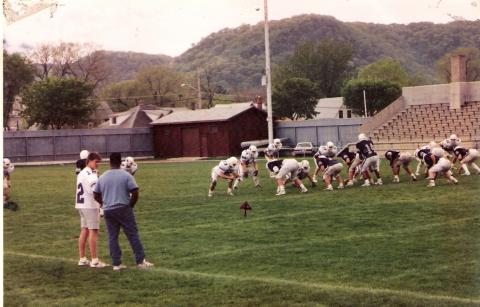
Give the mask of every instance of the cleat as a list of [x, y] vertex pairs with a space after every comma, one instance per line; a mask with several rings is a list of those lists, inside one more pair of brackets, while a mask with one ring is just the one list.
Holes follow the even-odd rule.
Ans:
[[342, 184], [341, 184], [336, 188], [339, 189], [344, 189], [344, 185]]
[[86, 266], [90, 265], [90, 261], [88, 259], [82, 260], [80, 259], [78, 263], [78, 266]]
[[121, 264], [117, 266], [113, 266], [113, 270], [115, 271], [119, 271], [127, 268], [128, 267], [122, 264]]
[[108, 266], [109, 265], [102, 262], [98, 261], [95, 263], [91, 262], [90, 265], [91, 268], [103, 268]]
[[284, 190], [280, 190], [277, 194], [276, 192], [276, 196], [285, 195], [286, 193], [286, 191]]
[[100, 217], [104, 217], [104, 210], [101, 208], [99, 208], [99, 213]]
[[137, 265], [137, 268], [141, 269], [145, 269], [150, 268], [154, 266], [154, 264], [149, 262], [144, 259], [142, 263]]
[[354, 182], [349, 180], [346, 185], [346, 187], [350, 187], [354, 185]]
[[428, 187], [435, 187], [435, 183], [434, 182], [430, 182], [427, 186]]
[[212, 197], [214, 195], [213, 191], [209, 191], [208, 193], [208, 197]]
[[382, 179], [380, 177], [375, 183], [375, 185], [382, 185], [383, 183]]
[[465, 172], [461, 175], [466, 176], [470, 176], [471, 175], [470, 172]]
[[308, 191], [309, 190], [305, 188], [301, 190], [301, 193], [307, 193]]
[[326, 191], [333, 191], [334, 190], [332, 186], [330, 186], [324, 189]]
[[369, 183], [371, 182], [367, 181], [362, 185], [360, 186], [364, 187], [368, 187], [372, 185]]

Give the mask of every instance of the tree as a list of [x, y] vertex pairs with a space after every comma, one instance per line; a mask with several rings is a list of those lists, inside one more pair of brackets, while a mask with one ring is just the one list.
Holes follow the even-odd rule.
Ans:
[[144, 86], [146, 92], [149, 92], [153, 99], [155, 104], [160, 104], [176, 99], [176, 95], [180, 88], [182, 82], [179, 74], [175, 72], [167, 66], [157, 66], [155, 67], [147, 68], [143, 69], [136, 75], [135, 80], [138, 84]]
[[292, 56], [283, 65], [279, 65], [278, 70], [275, 74], [275, 81], [280, 83], [284, 80], [295, 77], [308, 79], [315, 84], [317, 97], [332, 97], [339, 96], [344, 81], [350, 77], [353, 70], [352, 57], [353, 53], [353, 49], [350, 44], [329, 39], [325, 39], [317, 45], [311, 43], [307, 43], [297, 48]]
[[386, 81], [353, 79], [348, 82], [342, 90], [342, 95], [344, 98], [344, 102], [346, 106], [352, 109], [353, 113], [360, 115], [364, 115], [364, 101], [363, 92], [365, 89], [366, 96], [368, 116], [373, 116], [401, 96], [401, 87], [396, 83]]
[[465, 55], [466, 59], [466, 81], [476, 81], [480, 80], [480, 48], [470, 47], [460, 47], [449, 53], [447, 53], [438, 60], [436, 64], [437, 74], [438, 78], [443, 82], [449, 83], [451, 80], [451, 71], [450, 60], [451, 56], [456, 55]]
[[285, 80], [280, 84], [275, 86], [272, 97], [273, 106], [272, 105], [275, 116], [280, 117], [285, 117], [294, 120], [301, 118], [311, 119], [316, 115], [315, 108], [317, 103], [318, 95], [313, 82], [305, 78], [294, 78], [296, 77]]
[[8, 129], [8, 121], [10, 113], [11, 113], [15, 96], [19, 94], [23, 88], [34, 80], [35, 68], [28, 59], [17, 53], [9, 54], [4, 49], [3, 54], [3, 68], [4, 72], [3, 95], [3, 126]]
[[97, 106], [95, 101], [86, 99], [92, 95], [94, 86], [88, 83], [70, 78], [50, 78], [46, 80], [36, 81], [23, 92], [23, 102], [26, 108], [22, 113], [26, 118], [29, 125], [37, 124], [54, 129], [59, 129], [66, 125], [74, 126], [79, 124], [88, 122], [90, 116], [95, 110]]
[[382, 80], [391, 82], [399, 84], [401, 87], [413, 85], [414, 81], [403, 68], [399, 61], [391, 58], [385, 58], [365, 66], [360, 69], [358, 75], [357, 79], [368, 80]]

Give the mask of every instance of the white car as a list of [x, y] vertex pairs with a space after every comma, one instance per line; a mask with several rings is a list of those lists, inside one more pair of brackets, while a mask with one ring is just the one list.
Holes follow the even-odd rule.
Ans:
[[313, 155], [315, 151], [314, 148], [313, 144], [310, 142], [298, 142], [296, 146], [293, 151], [293, 156], [302, 155], [300, 156]]

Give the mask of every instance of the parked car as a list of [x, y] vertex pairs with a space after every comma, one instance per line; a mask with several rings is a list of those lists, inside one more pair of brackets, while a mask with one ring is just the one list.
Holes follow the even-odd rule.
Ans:
[[313, 144], [310, 142], [299, 142], [293, 150], [293, 156], [302, 155], [300, 156], [312, 155], [315, 151]]

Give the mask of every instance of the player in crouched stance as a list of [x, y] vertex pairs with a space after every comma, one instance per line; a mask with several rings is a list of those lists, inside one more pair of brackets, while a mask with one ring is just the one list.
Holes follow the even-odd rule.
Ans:
[[121, 164], [121, 168], [129, 173], [133, 176], [136, 172], [138, 169], [138, 167], [136, 163], [135, 162], [133, 157], [126, 157], [124, 161]]
[[242, 151], [240, 159], [239, 174], [238, 178], [236, 178], [233, 188], [236, 189], [238, 186], [238, 184], [250, 175], [252, 177], [255, 187], [261, 187], [258, 176], [258, 169], [256, 160], [258, 157], [258, 153], [256, 145], [252, 145], [247, 149]]
[[218, 178], [219, 177], [223, 178], [228, 180], [228, 185], [227, 194], [233, 196], [233, 184], [235, 180], [238, 176], [238, 159], [235, 157], [231, 157], [226, 160], [222, 160], [218, 165], [212, 168], [211, 177], [211, 181], [209, 189], [208, 196], [211, 197], [214, 195], [214, 190], [216, 186]]
[[477, 175], [480, 175], [480, 168], [474, 162], [480, 157], [479, 153], [477, 149], [468, 149], [464, 147], [460, 146], [456, 146], [454, 150], [454, 158], [452, 162], [453, 165], [458, 159], [460, 162], [460, 166], [459, 171], [458, 170], [459, 175], [462, 170], [464, 171], [463, 175], [469, 176], [470, 174], [470, 170], [469, 172], [468, 166], [473, 167], [476, 171]]
[[299, 187], [302, 193], [308, 192], [308, 190], [297, 176], [304, 172], [308, 173], [310, 168], [308, 160], [304, 160], [299, 162], [294, 159], [285, 159], [283, 160], [276, 160], [267, 162], [267, 168], [270, 172], [274, 173], [277, 185], [277, 191], [276, 195], [278, 196], [286, 194], [285, 187], [285, 183], [290, 180], [298, 187]]
[[443, 149], [435, 146], [429, 156], [424, 156], [425, 163], [429, 166], [428, 175], [429, 182], [428, 187], [435, 187], [435, 180], [439, 174], [443, 174], [447, 178], [449, 182], [453, 182], [454, 184], [458, 184], [458, 180], [452, 176], [451, 167], [451, 162], [447, 159], [443, 157], [445, 153]]
[[[361, 133], [358, 137], [358, 142], [356, 143], [356, 147], [358, 150], [360, 160], [363, 161], [361, 167], [361, 172], [363, 175], [365, 181], [362, 186], [366, 187], [372, 185], [370, 184], [382, 185], [383, 183], [382, 179], [379, 172], [379, 159], [378, 154], [374, 151], [373, 147], [373, 143], [365, 134]], [[358, 161], [354, 161], [351, 166], [349, 172], [349, 181], [347, 182], [347, 186], [353, 186], [353, 176], [355, 168], [353, 168], [357, 166]], [[377, 177], [377, 181], [374, 183], [369, 172], [374, 171]]]
[[389, 150], [385, 152], [386, 159], [390, 162], [390, 166], [392, 170], [394, 176], [393, 181], [395, 184], [400, 182], [399, 176], [400, 170], [401, 166], [409, 175], [413, 181], [416, 181], [416, 177], [410, 169], [409, 166], [410, 163], [413, 159], [412, 155], [408, 152], [404, 152], [400, 153], [401, 152], [393, 150]]
[[317, 172], [322, 171], [324, 172], [322, 178], [325, 182], [326, 188], [325, 190], [329, 191], [333, 191], [332, 182], [334, 177], [338, 183], [338, 189], [344, 189], [344, 182], [340, 174], [343, 168], [342, 164], [336, 160], [323, 155], [318, 155], [320, 156], [315, 156], [315, 162], [317, 166]]

